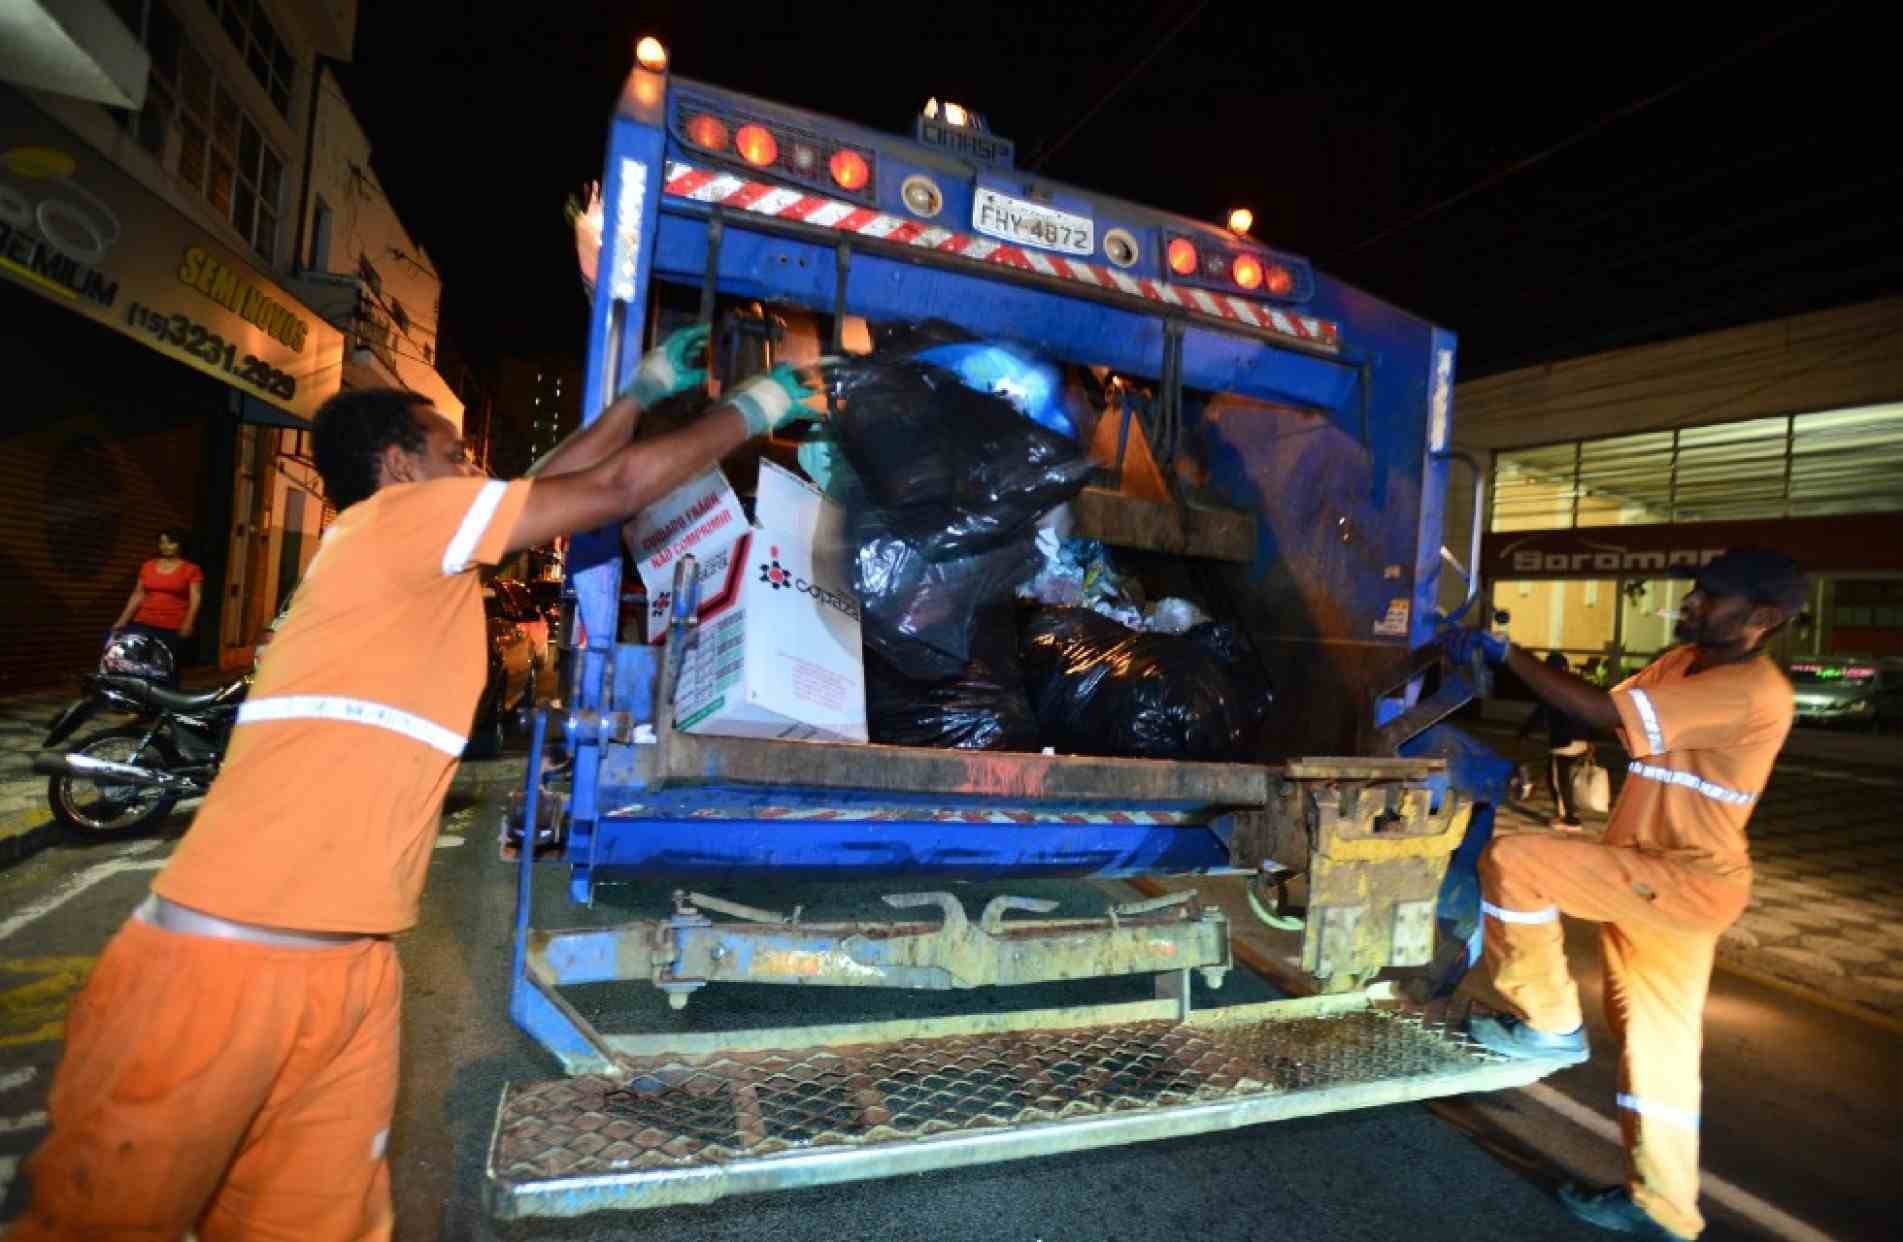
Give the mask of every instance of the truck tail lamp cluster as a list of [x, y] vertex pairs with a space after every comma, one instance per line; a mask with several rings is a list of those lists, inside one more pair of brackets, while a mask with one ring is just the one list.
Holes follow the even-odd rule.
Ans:
[[1304, 300], [1309, 294], [1310, 279], [1303, 269], [1259, 251], [1225, 247], [1207, 242], [1201, 244], [1187, 236], [1173, 235], [1165, 243], [1165, 261], [1171, 275], [1182, 282], [1227, 290], [1239, 290], [1285, 300]]
[[674, 128], [678, 139], [701, 155], [745, 166], [775, 176], [869, 201], [874, 188], [874, 153], [870, 150], [765, 120], [721, 114], [719, 110], [687, 101], [676, 108]]

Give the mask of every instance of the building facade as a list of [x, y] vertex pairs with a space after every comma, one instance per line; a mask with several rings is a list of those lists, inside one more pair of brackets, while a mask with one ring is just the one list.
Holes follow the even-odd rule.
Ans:
[[[347, 384], [404, 383], [461, 416], [415, 339], [434, 330], [437, 285], [428, 260], [384, 200], [343, 220], [344, 234], [362, 245], [337, 247], [340, 177], [374, 185], [367, 143], [324, 65], [350, 57], [358, 14], [354, 0], [31, 0], [44, 41], [0, 54], [0, 311], [9, 327], [1, 343], [15, 399], [0, 431], [0, 556], [15, 586], [0, 603], [0, 692], [65, 681], [90, 667], [164, 526], [191, 530], [187, 553], [208, 576], [190, 662], [237, 668], [308, 562], [326, 516], [309, 451], [309, 420], [321, 402]], [[333, 212], [330, 251], [313, 251], [319, 198]], [[336, 290], [371, 285], [376, 316]]]
[[[1903, 299], [1891, 299], [1506, 373], [1457, 386], [1455, 441], [1484, 461], [1490, 481], [1481, 564], [1493, 608], [1509, 613], [1508, 633], [1527, 648], [1565, 651], [1577, 665], [1595, 657], [1610, 676], [1640, 667], [1670, 644], [1674, 618], [1689, 584], [1680, 575], [1730, 546], [1770, 546], [1793, 555], [1816, 579], [1810, 613], [1779, 638], [1781, 657], [1903, 657], [1903, 414]], [[1467, 536], [1456, 529], [1448, 544], [1465, 549]]]

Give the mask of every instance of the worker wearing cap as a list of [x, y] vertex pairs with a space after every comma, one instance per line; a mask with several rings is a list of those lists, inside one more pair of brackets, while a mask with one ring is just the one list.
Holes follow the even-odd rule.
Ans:
[[1457, 631], [1448, 641], [1451, 655], [1464, 661], [1477, 652], [1516, 673], [1542, 701], [1593, 726], [1617, 730], [1632, 761], [1602, 841], [1532, 832], [1496, 838], [1481, 859], [1485, 965], [1494, 990], [1513, 1012], [1472, 1018], [1469, 1031], [1478, 1042], [1502, 1055], [1577, 1063], [1589, 1057], [1579, 997], [1565, 961], [1560, 915], [1600, 922], [1610, 1023], [1622, 1046], [1619, 1112], [1628, 1155], [1628, 1184], [1597, 1190], [1567, 1186], [1560, 1195], [1574, 1215], [1611, 1230], [1659, 1238], [1694, 1238], [1705, 1224], [1697, 1208], [1702, 1012], [1719, 935], [1746, 910], [1752, 880], [1746, 826], [1795, 717], [1792, 686], [1763, 649], [1765, 641], [1806, 605], [1806, 579], [1786, 556], [1766, 551], [1733, 550], [1705, 565], [1680, 610], [1676, 647], [1609, 692], [1553, 667], [1497, 636], [1476, 630]]
[[108, 945], [69, 1014], [61, 1065], [50, 1096], [50, 1136], [30, 1161], [31, 1204], [8, 1238], [182, 1238], [389, 1239], [393, 1225], [386, 1150], [395, 1107], [401, 975], [389, 937], [414, 925], [443, 804], [486, 676], [479, 567], [569, 533], [624, 521], [742, 444], [796, 415], [807, 388], [786, 366], [738, 385], [718, 407], [682, 428], [630, 443], [641, 410], [704, 382], [705, 327], [676, 333], [646, 357], [623, 396], [515, 483], [485, 479], [472, 467], [456, 427], [413, 392], [363, 389], [334, 396], [315, 415], [314, 455], [329, 498], [339, 509], [256, 676], [216, 783], [149, 896]]

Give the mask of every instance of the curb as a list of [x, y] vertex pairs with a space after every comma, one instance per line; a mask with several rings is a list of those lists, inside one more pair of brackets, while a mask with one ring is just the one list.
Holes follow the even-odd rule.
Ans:
[[1801, 983], [1727, 958], [1721, 953], [1714, 962], [1714, 969], [1804, 1000], [1892, 1034], [1903, 1035], [1903, 1020], [1856, 1003], [1818, 991]]
[[44, 808], [30, 808], [0, 814], [0, 871], [24, 861], [58, 842], [62, 836], [61, 827]]

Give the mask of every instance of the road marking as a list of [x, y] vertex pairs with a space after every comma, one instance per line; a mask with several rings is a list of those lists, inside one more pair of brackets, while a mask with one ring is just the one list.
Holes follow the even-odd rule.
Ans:
[[45, 1128], [48, 1121], [48, 1114], [42, 1110], [36, 1110], [15, 1118], [0, 1117], [0, 1135], [25, 1132]]
[[0, 976], [27, 976], [26, 981], [0, 989], [0, 1049], [20, 1047], [62, 1038], [70, 999], [83, 985], [97, 958], [86, 956], [0, 959]]
[[[1832, 1242], [1830, 1236], [1743, 1189], [1709, 1172], [1700, 1172], [1700, 1187], [1704, 1194], [1759, 1226], [1773, 1236], [1795, 1242]], [[1546, 1084], [1540, 1083], [1520, 1089], [1523, 1094], [1591, 1133], [1616, 1145], [1624, 1145], [1620, 1125]]]
[[0, 1197], [4, 1196], [9, 1189], [17, 1173], [20, 1161], [20, 1157], [10, 1156], [0, 1156]]
[[459, 835], [448, 834], [439, 837], [434, 847], [437, 850], [441, 850], [459, 847], [465, 844], [465, 838]]
[[4, 1093], [29, 1084], [38, 1074], [38, 1066], [27, 1066], [0, 1075], [0, 1093]]
[[118, 859], [97, 864], [73, 877], [52, 893], [20, 910], [0, 923], [0, 941], [4, 941], [19, 931], [56, 910], [81, 893], [112, 875], [131, 870], [152, 869], [163, 864], [163, 859], [143, 863], [127, 862], [128, 858], [157, 848], [166, 842], [154, 840], [129, 847], [122, 851]]

